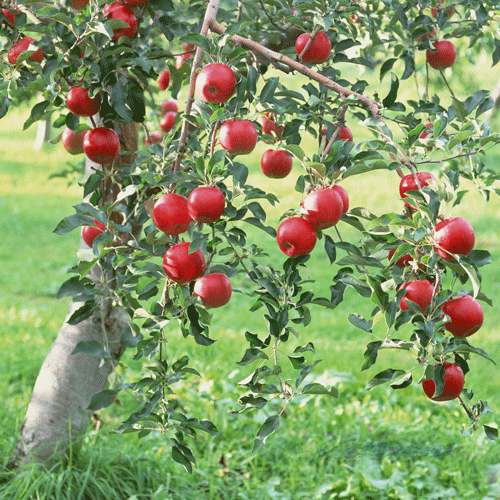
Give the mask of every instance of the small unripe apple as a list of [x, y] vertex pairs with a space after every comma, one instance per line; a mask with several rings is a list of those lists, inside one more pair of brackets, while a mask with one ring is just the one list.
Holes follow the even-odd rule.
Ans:
[[466, 219], [459, 217], [452, 217], [439, 222], [435, 227], [434, 232], [434, 237], [436, 244], [435, 251], [444, 259], [448, 261], [456, 260], [452, 254], [467, 255], [473, 250], [475, 242], [475, 234], [471, 225]]
[[313, 191], [306, 195], [302, 203], [303, 208], [306, 212], [303, 218], [310, 223], [316, 229], [321, 230], [326, 229], [338, 223], [342, 214], [343, 206], [343, 202], [340, 194], [334, 190], [327, 188]]
[[409, 281], [403, 284], [400, 288], [404, 287], [406, 290], [406, 294], [401, 298], [400, 305], [401, 310], [408, 310], [410, 309], [406, 301], [409, 300], [419, 305], [423, 313], [425, 313], [427, 307], [431, 305], [434, 292], [434, 286], [427, 280], [419, 280], [415, 281]]
[[170, 81], [170, 72], [169, 70], [165, 70], [160, 73], [158, 80], [158, 86], [161, 90], [165, 90], [168, 88]]
[[187, 231], [188, 227], [192, 220], [189, 214], [187, 204], [187, 198], [177, 193], [166, 193], [156, 201], [153, 210], [153, 220], [157, 228], [168, 235], [176, 235]]
[[153, 144], [160, 143], [161, 143], [163, 139], [163, 134], [158, 131], [154, 131], [149, 134], [150, 138], [150, 142], [145, 136], [144, 141], [144, 145], [148, 146]]
[[263, 153], [260, 163], [261, 170], [263, 174], [270, 178], [274, 178], [278, 179], [286, 177], [291, 172], [293, 164], [293, 157], [285, 150], [273, 150], [269, 149]]
[[[412, 190], [420, 190], [412, 174], [408, 174], [401, 179], [399, 187], [399, 191], [401, 198], [407, 198], [406, 192]], [[428, 186], [430, 180], [436, 180], [432, 174], [428, 172], [417, 172], [416, 176], [420, 184], [420, 187]], [[412, 209], [416, 208], [406, 202], [404, 203]]]
[[307, 221], [300, 217], [291, 217], [291, 218], [284, 220], [280, 225], [277, 232], [277, 242], [280, 250], [288, 256], [293, 258], [302, 255], [309, 254], [314, 248], [317, 240], [317, 236], [314, 227]]
[[431, 379], [424, 380], [422, 383], [423, 390], [428, 397], [435, 401], [447, 401], [452, 400], [460, 396], [464, 386], [464, 373], [458, 364], [446, 362], [442, 364], [445, 371], [444, 378], [444, 388], [440, 395], [434, 395], [436, 387], [434, 381]]
[[91, 248], [96, 237], [103, 233], [106, 229], [104, 225], [96, 219], [93, 219], [95, 226], [89, 225], [83, 226], [81, 230], [81, 234], [82, 238], [86, 244]]
[[223, 123], [219, 132], [219, 140], [222, 147], [230, 153], [235, 155], [242, 154], [248, 154], [253, 150], [257, 142], [258, 136], [255, 126], [250, 120], [230, 120]]
[[232, 69], [227, 65], [220, 63], [212, 63], [203, 67], [196, 78], [196, 91], [206, 102], [219, 104], [227, 101], [234, 93], [236, 82], [236, 78]]
[[169, 111], [173, 112], [178, 113], [178, 105], [176, 101], [172, 99], [170, 99], [162, 102], [161, 107], [162, 112], [165, 113], [169, 112]]
[[67, 95], [66, 102], [69, 111], [76, 116], [87, 117], [93, 116], [98, 113], [101, 107], [101, 96], [97, 93], [92, 99], [89, 95], [90, 89], [79, 86], [76, 86], [71, 88]]
[[134, 12], [126, 5], [119, 5], [109, 9], [107, 16], [110, 19], [116, 19], [124, 22], [129, 25], [128, 27], [118, 28], [112, 28], [113, 34], [112, 39], [116, 41], [121, 37], [125, 36], [129, 38], [133, 38], [136, 34], [138, 30], [138, 20]]
[[463, 295], [457, 298], [449, 300], [443, 304], [441, 308], [443, 312], [450, 317], [450, 321], [444, 325], [446, 329], [456, 337], [468, 337], [477, 332], [483, 324], [484, 317], [482, 307], [476, 299], [469, 295]]
[[87, 131], [86, 129], [76, 133], [72, 129], [66, 128], [63, 132], [61, 137], [63, 146], [69, 153], [73, 155], [80, 154], [84, 153], [83, 144], [84, 137]]
[[220, 219], [225, 209], [225, 201], [223, 193], [218, 188], [207, 186], [201, 186], [194, 189], [189, 195], [187, 199], [187, 205], [189, 216], [194, 220], [200, 223], [213, 223]]
[[168, 278], [179, 284], [186, 284], [200, 277], [205, 270], [205, 258], [203, 252], [199, 249], [189, 254], [190, 242], [181, 242], [169, 248], [165, 253], [163, 259], [163, 268]]
[[164, 133], [169, 133], [175, 125], [175, 124], [177, 113], [173, 111], [167, 111], [162, 118], [159, 123], [160, 127]]
[[213, 273], [201, 277], [196, 280], [194, 287], [193, 294], [201, 299], [203, 304], [207, 308], [217, 308], [223, 306], [229, 302], [232, 294], [232, 286], [228, 277], [222, 273]]
[[441, 70], [451, 67], [455, 64], [457, 56], [457, 51], [453, 43], [448, 40], [434, 41], [433, 46], [435, 50], [427, 49], [426, 54], [426, 58], [429, 65], [434, 69]]
[[30, 37], [24, 37], [18, 42], [12, 46], [8, 53], [8, 60], [10, 64], [15, 65], [20, 54], [27, 50], [36, 50], [27, 58], [36, 62], [41, 63], [43, 59], [43, 53], [41, 48], [31, 47], [30, 46], [35, 40]]
[[84, 152], [89, 159], [95, 163], [106, 164], [113, 162], [120, 152], [120, 142], [117, 133], [112, 129], [108, 127], [98, 127], [86, 131], [83, 142], [83, 146]]
[[349, 209], [349, 199], [347, 191], [343, 187], [338, 184], [336, 184], [331, 187], [331, 189], [339, 194], [342, 200], [343, 207], [342, 209], [342, 213], [347, 213]]
[[[325, 33], [320, 31], [314, 37], [306, 51], [302, 56], [302, 62], [308, 64], [319, 64], [325, 62], [330, 55], [332, 46], [329, 38]], [[306, 46], [312, 35], [303, 32], [297, 39], [295, 44], [296, 54], [300, 56], [300, 55]]]

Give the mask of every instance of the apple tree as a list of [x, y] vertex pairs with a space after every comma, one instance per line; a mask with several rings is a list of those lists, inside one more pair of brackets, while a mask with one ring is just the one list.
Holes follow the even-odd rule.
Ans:
[[[472, 224], [452, 213], [465, 194], [460, 181], [471, 180], [487, 199], [498, 192], [498, 175], [485, 166], [484, 157], [500, 138], [482, 118], [494, 104], [487, 88], [470, 93], [453, 74], [455, 68], [466, 68], [477, 54], [488, 53], [493, 67], [500, 58], [500, 41], [495, 27], [500, 15], [495, 1], [372, 0], [362, 1], [279, 0], [239, 1], [121, 0], [108, 4], [97, 0], [68, 0], [57, 5], [27, 1], [3, 2], [0, 116], [37, 94], [24, 128], [49, 118], [66, 150], [85, 159], [82, 202], [55, 227], [57, 235], [82, 230], [79, 261], [57, 295], [74, 297], [67, 317], [41, 369], [12, 460], [12, 467], [31, 460], [49, 463], [55, 454], [63, 457], [69, 443], [85, 431], [91, 413], [111, 405], [121, 389], [132, 392], [141, 405], [115, 431], [165, 434], [170, 440], [173, 459], [191, 470], [194, 459], [187, 440], [198, 432], [218, 433], [212, 421], [191, 417], [189, 405], [176, 406], [171, 397], [184, 378], [197, 376], [187, 357], [169, 359], [166, 326], [175, 323], [184, 338], [213, 350], [218, 348], [210, 333], [210, 321], [232, 299], [232, 280], [244, 278], [246, 285], [240, 289], [252, 299], [251, 312], [267, 319], [268, 331], [247, 331], [239, 365], [248, 368], [248, 376], [241, 381], [240, 412], [266, 408], [270, 417], [256, 430], [255, 450], [279, 427], [283, 410], [303, 395], [337, 397], [337, 389], [313, 381], [318, 360], [307, 330], [313, 308], [335, 309], [349, 290], [374, 307], [368, 318], [353, 310], [347, 321], [378, 339], [369, 343], [358, 367], [372, 370], [382, 349], [396, 349], [413, 356], [411, 368], [385, 367], [375, 371], [367, 390], [387, 382], [396, 390], [418, 382], [434, 401], [457, 399], [472, 430], [490, 407], [474, 397], [465, 378], [476, 356], [491, 357], [468, 341], [483, 323], [483, 305], [492, 305], [478, 269], [492, 261], [488, 252], [476, 247]], [[376, 170], [388, 170], [400, 178], [401, 212], [376, 215], [374, 207], [352, 207], [341, 181], [355, 175], [376, 175]], [[261, 159], [262, 175], [277, 180], [292, 174], [293, 161], [301, 166], [294, 188], [303, 198], [299, 206], [286, 207], [278, 224], [268, 223], [266, 209], [280, 200], [250, 179], [246, 160], [259, 140], [270, 146]], [[331, 286], [318, 297], [305, 279], [311, 252], [324, 252], [330, 264]], [[131, 349], [144, 377], [135, 383], [124, 379], [117, 390], [106, 387], [126, 348]], [[270, 257], [262, 250], [261, 239], [272, 241], [280, 258]], [[359, 236], [349, 242], [341, 237], [342, 225], [352, 226]], [[363, 139], [353, 136], [349, 124], [365, 127]], [[158, 103], [159, 90], [169, 89], [173, 99]], [[377, 84], [367, 82], [359, 68], [377, 77]], [[487, 436], [497, 438], [496, 428], [483, 423]]]

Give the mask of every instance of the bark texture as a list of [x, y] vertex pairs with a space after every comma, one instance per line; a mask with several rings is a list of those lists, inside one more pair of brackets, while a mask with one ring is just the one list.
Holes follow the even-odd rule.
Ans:
[[[94, 266], [90, 276], [97, 288], [105, 293], [91, 317], [75, 325], [66, 322], [83, 303], [72, 302], [65, 321], [40, 369], [27, 410], [19, 439], [14, 449], [9, 466], [14, 469], [31, 462], [44, 463], [48, 468], [65, 460], [70, 445], [83, 435], [89, 424], [91, 415], [87, 409], [93, 395], [105, 389], [114, 364], [122, 355], [124, 348], [120, 343], [121, 335], [128, 325], [128, 317], [124, 310], [114, 304], [107, 296], [106, 291], [114, 286], [115, 280], [108, 274], [102, 274], [98, 266]], [[121, 163], [129, 163], [133, 158], [138, 146], [137, 124], [121, 125], [116, 125], [116, 130], [120, 138], [121, 148], [128, 153], [120, 156], [114, 165], [103, 166], [105, 168], [116, 168]], [[94, 356], [82, 353], [73, 355], [72, 353], [79, 342], [91, 340], [98, 341], [111, 353], [112, 359], [106, 361]], [[120, 191], [120, 187], [106, 182], [102, 187], [105, 196], [102, 201], [112, 201]], [[86, 178], [101, 166], [87, 160], [86, 167]], [[140, 227], [133, 227], [136, 235], [140, 233]]]

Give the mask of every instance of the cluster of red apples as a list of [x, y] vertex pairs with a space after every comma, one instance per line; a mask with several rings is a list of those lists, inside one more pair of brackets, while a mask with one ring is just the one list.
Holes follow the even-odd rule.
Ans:
[[[458, 255], [467, 255], [473, 250], [475, 242], [475, 234], [471, 225], [466, 219], [459, 217], [450, 217], [442, 220], [436, 224], [433, 231], [434, 249], [439, 256], [447, 261], [454, 261]], [[479, 302], [473, 297], [469, 295], [460, 295], [445, 302], [441, 307], [442, 312], [450, 319], [445, 323], [444, 328], [454, 336], [461, 338], [469, 337], [478, 331], [483, 323], [483, 311]], [[464, 383], [464, 373], [457, 363], [443, 363], [445, 385], [441, 394], [435, 396], [435, 382], [431, 379], [424, 380], [422, 384], [425, 394], [435, 401], [447, 401], [459, 397], [463, 389]], [[431, 306], [435, 296], [435, 287], [426, 279], [409, 281], [400, 286], [406, 291], [400, 302], [400, 310], [407, 310], [411, 308], [407, 301], [413, 302], [423, 314]], [[408, 197], [407, 192], [414, 191], [429, 185], [429, 183], [436, 180], [430, 172], [419, 172], [414, 175], [410, 173], [401, 179], [399, 189], [400, 194], [403, 199]], [[413, 259], [410, 255], [406, 254], [396, 260], [395, 264], [401, 267], [409, 266]], [[414, 206], [405, 201], [410, 210], [415, 210]], [[395, 253], [395, 249], [389, 253], [389, 261]]]

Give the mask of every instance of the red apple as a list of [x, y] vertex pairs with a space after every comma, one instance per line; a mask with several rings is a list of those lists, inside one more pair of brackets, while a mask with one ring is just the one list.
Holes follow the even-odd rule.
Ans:
[[163, 139], [163, 134], [158, 131], [154, 131], [150, 133], [150, 140], [149, 142], [146, 136], [144, 139], [144, 145], [148, 146], [153, 144], [160, 143], [161, 143]]
[[190, 242], [181, 242], [169, 248], [165, 253], [163, 259], [163, 268], [168, 278], [179, 284], [185, 284], [198, 278], [202, 275], [205, 269], [205, 258], [203, 252], [199, 249], [189, 254]]
[[226, 275], [222, 273], [213, 273], [201, 277], [196, 280], [194, 287], [193, 294], [201, 299], [203, 304], [207, 308], [217, 308], [223, 306], [229, 302], [232, 292], [232, 286], [230, 281]]
[[450, 321], [443, 326], [456, 337], [468, 337], [478, 331], [482, 325], [484, 317], [482, 307], [476, 299], [469, 295], [463, 295], [457, 298], [449, 300], [443, 304], [441, 308], [443, 312], [450, 317]]
[[83, 146], [84, 152], [89, 159], [95, 163], [106, 164], [113, 162], [120, 152], [120, 142], [117, 133], [112, 129], [108, 127], [98, 127], [86, 131], [83, 142]]
[[300, 217], [291, 217], [291, 218], [284, 220], [280, 225], [277, 232], [277, 242], [281, 251], [290, 257], [295, 257], [308, 254], [314, 249], [316, 243], [317, 237], [316, 233], [312, 225], [304, 219]]
[[107, 17], [108, 17], [109, 13], [116, 8], [120, 7], [123, 5], [121, 1], [114, 1], [114, 2], [107, 4], [106, 5], [103, 10], [103, 15]]
[[475, 234], [471, 225], [467, 220], [460, 217], [452, 217], [439, 222], [435, 227], [434, 232], [434, 237], [436, 245], [435, 250], [443, 259], [451, 261], [456, 259], [452, 254], [467, 255], [473, 250], [475, 242]]
[[72, 130], [67, 127], [63, 132], [61, 137], [63, 146], [69, 153], [73, 155], [80, 154], [84, 153], [83, 144], [84, 137], [87, 131], [88, 130], [84, 130], [76, 133]]
[[257, 142], [258, 136], [255, 126], [250, 120], [230, 120], [223, 123], [219, 132], [219, 140], [222, 147], [230, 153], [235, 155], [240, 154], [248, 154], [253, 150]]
[[166, 113], [165, 114], [160, 121], [160, 127], [164, 133], [169, 133], [175, 125], [175, 121], [176, 119], [177, 113], [173, 111], [170, 111]]
[[107, 16], [110, 19], [116, 19], [124, 22], [129, 25], [129, 27], [119, 28], [113, 28], [113, 35], [112, 39], [116, 41], [122, 36], [126, 36], [129, 38], [133, 38], [136, 34], [138, 30], [138, 20], [136, 16], [132, 10], [128, 6], [124, 5], [117, 5], [109, 9]]
[[228, 101], [234, 92], [236, 83], [236, 78], [232, 69], [227, 65], [220, 63], [212, 63], [203, 67], [196, 77], [196, 91], [206, 102], [219, 104]]
[[90, 117], [99, 112], [101, 105], [101, 98], [100, 94], [96, 94], [93, 98], [89, 97], [89, 88], [85, 89], [79, 85], [71, 88], [67, 95], [66, 103], [69, 110], [73, 115], [84, 117]]
[[260, 163], [261, 170], [267, 177], [279, 179], [287, 176], [291, 171], [293, 164], [293, 157], [285, 150], [273, 150], [269, 149], [263, 153]]
[[181, 68], [184, 63], [186, 59], [185, 59], [184, 55], [177, 55], [175, 61], [175, 66], [178, 71]]
[[338, 223], [342, 214], [343, 206], [342, 196], [334, 190], [327, 188], [313, 191], [306, 195], [302, 203], [302, 207], [306, 212], [303, 218], [310, 223], [315, 229], [322, 230], [330, 227]]
[[157, 200], [153, 209], [153, 221], [158, 229], [169, 235], [176, 235], [187, 231], [188, 227], [192, 220], [189, 214], [187, 204], [187, 198], [177, 193], [167, 193]]
[[160, 73], [158, 80], [158, 86], [161, 90], [165, 90], [168, 88], [170, 81], [170, 74], [169, 70], [165, 70]]
[[86, 244], [91, 248], [96, 237], [103, 233], [106, 229], [104, 225], [96, 219], [93, 219], [95, 226], [87, 225], [82, 227], [81, 232], [82, 238]]
[[34, 46], [30, 47], [30, 46], [35, 40], [30, 37], [24, 37], [18, 42], [12, 46], [8, 53], [8, 59], [9, 63], [15, 65], [20, 54], [27, 50], [34, 50], [33, 54], [30, 55], [28, 59], [32, 60], [36, 62], [41, 63], [43, 59], [43, 53], [41, 48], [36, 49]]
[[172, 99], [170, 99], [162, 102], [161, 107], [162, 112], [165, 113], [172, 111], [176, 113], [178, 112], [178, 105], [176, 101]]
[[434, 292], [434, 286], [427, 280], [419, 280], [417, 281], [408, 281], [399, 288], [406, 288], [406, 293], [400, 301], [400, 306], [401, 310], [408, 310], [410, 309], [407, 304], [407, 299], [417, 304], [421, 309], [424, 314], [426, 309], [431, 304]]
[[[339, 140], [345, 140], [348, 142], [353, 142], [353, 137], [352, 133], [348, 127], [347, 126], [343, 126], [339, 131], [336, 138]], [[321, 131], [321, 135], [326, 135], [326, 129], [322, 129]], [[335, 128], [337, 129], [337, 127], [335, 124]], [[321, 138], [320, 136], [320, 140], [321, 142]]]
[[2, 11], [4, 15], [13, 26], [15, 25], [15, 15], [19, 13], [20, 11], [16, 9], [14, 10], [10, 10], [6, 8], [3, 8]]
[[433, 42], [433, 46], [435, 50], [427, 49], [426, 54], [426, 58], [429, 65], [433, 68], [438, 70], [442, 70], [450, 67], [454, 65], [456, 61], [457, 55], [457, 51], [453, 43], [447, 40]]
[[262, 129], [262, 133], [269, 135], [277, 135], [278, 132], [276, 122], [272, 119], [269, 118], [270, 114], [269, 112], [266, 112], [265, 115], [261, 115], [257, 118], [257, 122], [261, 125]]
[[440, 395], [434, 397], [435, 388], [435, 384], [433, 380], [429, 379], [423, 381], [422, 386], [425, 393], [428, 397], [435, 401], [447, 401], [452, 400], [460, 396], [464, 386], [464, 375], [462, 370], [458, 364], [446, 362], [442, 364], [445, 371], [444, 378], [444, 388]]
[[429, 132], [429, 130], [433, 125], [432, 121], [431, 123], [429, 123], [425, 124], [425, 130], [423, 130], [419, 136], [420, 139], [424, 139], [432, 132]]
[[[408, 265], [414, 259], [410, 254], [406, 254], [402, 256], [395, 262], [395, 266], [396, 265], [400, 267], [404, 267]], [[392, 257], [396, 251], [396, 249], [391, 249], [389, 252], [388, 259], [389, 261], [393, 258]]]
[[70, 2], [71, 8], [75, 9], [76, 10], [82, 10], [89, 4], [90, 0], [71, 0]]
[[[319, 64], [325, 62], [330, 55], [332, 46], [329, 37], [323, 32], [318, 32], [313, 39], [305, 52], [302, 56], [302, 62], [308, 64]], [[297, 55], [300, 55], [306, 46], [311, 37], [310, 34], [302, 33], [297, 39], [295, 45]]]
[[200, 223], [213, 223], [220, 219], [225, 209], [225, 201], [223, 193], [218, 188], [207, 186], [201, 186], [194, 189], [189, 195], [187, 201], [187, 205], [189, 216], [194, 220]]
[[[399, 187], [399, 191], [401, 198], [407, 198], [406, 192], [412, 190], [420, 190], [412, 174], [408, 174], [401, 179]], [[432, 174], [428, 172], [418, 172], [416, 175], [421, 187], [426, 187], [431, 179], [436, 180]], [[416, 208], [406, 202], [404, 203], [412, 209]]]
[[342, 209], [342, 213], [347, 213], [349, 208], [349, 199], [347, 191], [341, 186], [337, 184], [336, 184], [331, 187], [331, 189], [339, 194], [342, 200], [343, 207]]
[[196, 48], [195, 44], [191, 43], [187, 43], [185, 42], [182, 44], [184, 49], [186, 52], [183, 54], [187, 60], [188, 59], [191, 58]]

